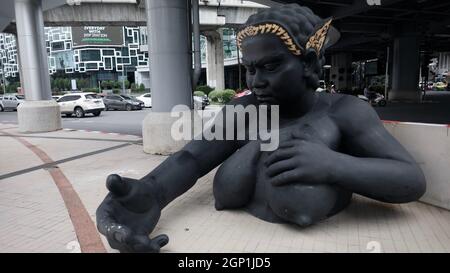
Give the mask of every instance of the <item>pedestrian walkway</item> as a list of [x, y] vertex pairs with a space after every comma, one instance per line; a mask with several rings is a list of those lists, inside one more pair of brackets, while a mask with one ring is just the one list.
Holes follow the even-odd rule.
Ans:
[[[19, 133], [15, 124], [0, 124], [0, 252], [115, 252], [95, 229], [95, 210], [106, 194], [105, 179], [111, 172], [138, 179], [161, 163], [167, 157], [143, 154], [140, 138], [135, 136], [68, 130], [47, 133], [25, 134]], [[306, 229], [302, 229], [291, 225], [273, 224], [262, 221], [242, 211], [215, 211], [212, 190], [213, 171], [204, 177], [189, 191], [170, 204], [163, 210], [161, 218], [152, 236], [164, 233], [171, 239], [161, 252], [450, 252], [450, 212], [418, 202], [399, 205], [386, 204], [356, 196], [348, 209], [334, 217]]]

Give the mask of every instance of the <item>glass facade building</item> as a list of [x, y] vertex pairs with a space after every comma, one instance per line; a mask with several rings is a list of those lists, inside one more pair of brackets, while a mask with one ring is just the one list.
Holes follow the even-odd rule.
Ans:
[[[149, 66], [147, 27], [126, 27], [108, 26], [104, 27], [94, 26], [82, 26], [80, 27], [45, 27], [45, 36], [49, 67], [49, 74], [65, 74], [69, 77], [76, 78], [81, 77], [90, 78], [94, 87], [98, 81], [119, 79], [123, 75], [139, 84], [149, 85]], [[19, 76], [17, 47], [15, 36], [11, 34], [0, 33], [0, 75], [5, 72], [5, 77], [15, 77]], [[234, 29], [223, 29], [224, 55], [226, 66], [237, 64], [237, 50]], [[203, 67], [206, 67], [206, 38], [201, 35], [201, 50]]]

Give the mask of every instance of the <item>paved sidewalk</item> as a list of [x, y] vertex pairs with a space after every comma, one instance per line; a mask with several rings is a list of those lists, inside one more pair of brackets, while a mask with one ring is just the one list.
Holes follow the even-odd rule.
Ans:
[[[20, 134], [15, 124], [0, 124], [0, 252], [114, 252], [95, 228], [95, 210], [106, 194], [105, 179], [108, 174], [115, 173], [134, 178], [141, 178], [167, 157], [149, 155], [142, 152], [141, 139], [135, 136], [64, 130], [49, 133], [29, 134]], [[390, 205], [355, 196], [349, 208], [338, 215], [309, 228], [301, 229], [291, 225], [283, 225], [264, 222], [242, 211], [215, 211], [212, 191], [213, 171], [200, 180], [194, 187], [163, 210], [161, 219], [152, 236], [166, 232], [170, 238], [170, 242], [161, 252], [450, 252], [450, 212], [418, 202], [402, 205]]]

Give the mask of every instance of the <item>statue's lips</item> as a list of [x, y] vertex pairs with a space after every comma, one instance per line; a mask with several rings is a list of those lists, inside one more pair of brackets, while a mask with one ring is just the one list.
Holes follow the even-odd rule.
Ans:
[[262, 103], [276, 103], [276, 99], [274, 97], [270, 96], [259, 96], [257, 95], [256, 97], [259, 102]]

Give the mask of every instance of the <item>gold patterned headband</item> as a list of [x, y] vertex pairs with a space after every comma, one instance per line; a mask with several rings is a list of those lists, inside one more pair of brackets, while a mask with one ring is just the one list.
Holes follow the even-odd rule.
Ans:
[[[248, 26], [242, 30], [237, 34], [237, 44], [240, 50], [241, 48], [242, 42], [245, 38], [250, 37], [256, 36], [262, 34], [266, 34], [270, 33], [274, 34], [281, 39], [291, 53], [297, 56], [302, 55], [302, 48], [294, 42], [295, 41], [284, 27], [276, 23], [263, 23], [260, 24]], [[306, 51], [310, 48], [314, 49], [318, 56], [325, 42], [328, 31], [331, 25], [332, 19], [330, 19], [310, 37], [306, 45]]]

